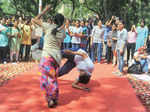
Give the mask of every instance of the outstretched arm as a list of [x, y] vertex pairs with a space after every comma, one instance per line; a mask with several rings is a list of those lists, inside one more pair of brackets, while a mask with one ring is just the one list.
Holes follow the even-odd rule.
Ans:
[[43, 11], [35, 17], [35, 19], [39, 19], [52, 7], [49, 5], [47, 5]]
[[33, 19], [32, 18], [32, 22], [40, 26], [42, 26], [42, 23], [40, 19], [51, 7], [50, 5], [47, 5], [43, 11]]
[[85, 59], [88, 57], [86, 53], [76, 52], [78, 51], [73, 51], [66, 49], [68, 50], [64, 50], [64, 52], [68, 54], [79, 55], [83, 57]]

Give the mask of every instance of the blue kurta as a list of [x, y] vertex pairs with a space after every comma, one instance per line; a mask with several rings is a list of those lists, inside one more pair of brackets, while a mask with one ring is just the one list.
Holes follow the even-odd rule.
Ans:
[[3, 28], [5, 29], [1, 31], [0, 34], [0, 47], [4, 47], [8, 46], [8, 39], [7, 35], [8, 29], [7, 27], [0, 24], [0, 29]]
[[137, 34], [136, 45], [136, 49], [134, 50], [138, 50], [140, 47], [144, 46], [144, 42], [145, 40], [148, 36], [148, 28], [146, 26], [143, 28], [139, 26], [137, 29]]

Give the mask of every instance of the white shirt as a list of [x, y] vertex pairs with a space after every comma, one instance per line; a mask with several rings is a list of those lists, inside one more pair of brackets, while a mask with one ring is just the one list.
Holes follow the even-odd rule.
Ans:
[[99, 28], [99, 26], [95, 26], [92, 31], [91, 37], [92, 35], [93, 39], [93, 43], [102, 43], [104, 39], [104, 28]]
[[[73, 27], [72, 29], [72, 33], [75, 34], [75, 33], [80, 34], [82, 32], [82, 28], [80, 27], [76, 28], [78, 27]], [[71, 42], [71, 43], [80, 44], [81, 42], [81, 41], [80, 37], [77, 37], [73, 36]]]
[[[74, 61], [76, 64], [77, 69], [79, 70], [83, 70], [90, 75], [92, 74], [90, 73], [92, 73], [94, 69], [94, 65], [91, 59], [88, 57], [85, 59], [83, 59], [83, 57], [79, 55], [75, 55]], [[80, 52], [85, 53], [88, 55], [84, 50], [80, 49], [76, 52]]]

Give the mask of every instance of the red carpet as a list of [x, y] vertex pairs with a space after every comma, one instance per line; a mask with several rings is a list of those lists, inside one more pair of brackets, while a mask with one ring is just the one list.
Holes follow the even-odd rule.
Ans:
[[32, 71], [24, 73], [16, 78], [12, 80], [11, 80], [5, 85], [0, 88], [0, 112], [146, 112], [144, 107], [143, 106], [137, 98], [134, 91], [126, 78], [117, 78], [119, 77], [113, 75], [112, 72], [112, 65], [98, 64], [96, 64], [92, 79], [88, 85], [91, 89], [91, 92], [87, 92], [75, 89], [71, 87], [72, 81], [76, 78], [78, 74], [76, 69], [75, 69], [70, 73], [63, 77], [59, 79], [60, 95], [59, 100], [59, 104], [57, 108], [51, 109], [47, 108], [47, 103], [46, 103], [43, 95], [39, 86], [39, 75], [37, 75], [37, 68], [32, 69]]

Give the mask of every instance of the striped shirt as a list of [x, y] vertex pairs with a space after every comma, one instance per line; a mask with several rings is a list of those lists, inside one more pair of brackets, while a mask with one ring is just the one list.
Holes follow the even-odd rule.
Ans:
[[92, 31], [91, 35], [93, 38], [93, 43], [102, 43], [104, 39], [104, 29], [103, 28], [99, 28], [99, 26], [95, 26]]

